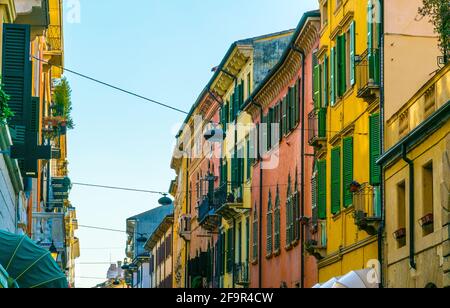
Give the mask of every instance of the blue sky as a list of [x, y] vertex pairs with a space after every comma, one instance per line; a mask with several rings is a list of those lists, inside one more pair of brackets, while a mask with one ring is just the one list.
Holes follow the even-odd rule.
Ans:
[[[317, 0], [134, 0], [130, 1], [108, 0], [79, 0], [81, 10], [80, 23], [71, 23], [65, 17], [65, 63], [66, 67], [184, 110], [189, 109], [211, 76], [211, 68], [218, 65], [231, 43], [240, 39], [295, 28], [304, 11], [318, 8]], [[73, 115], [76, 127], [69, 135], [69, 168], [72, 181], [162, 191], [167, 191], [174, 174], [169, 165], [176, 133], [185, 116], [66, 73], [73, 90]], [[128, 192], [95, 189], [75, 186], [71, 194], [71, 201], [77, 208], [79, 224], [121, 229], [125, 229], [125, 218], [156, 207], [159, 196]], [[87, 279], [82, 277], [105, 277], [108, 265], [79, 264], [84, 263], [105, 263], [124, 259], [126, 235], [80, 228], [77, 233], [81, 243], [81, 258], [77, 260], [77, 287], [91, 287], [103, 281], [96, 279]]]

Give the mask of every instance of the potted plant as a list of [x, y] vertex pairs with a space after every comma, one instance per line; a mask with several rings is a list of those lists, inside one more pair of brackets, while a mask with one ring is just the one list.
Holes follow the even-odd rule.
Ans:
[[361, 188], [361, 184], [355, 181], [353, 181], [350, 185], [349, 189], [351, 193], [355, 193], [359, 192]]

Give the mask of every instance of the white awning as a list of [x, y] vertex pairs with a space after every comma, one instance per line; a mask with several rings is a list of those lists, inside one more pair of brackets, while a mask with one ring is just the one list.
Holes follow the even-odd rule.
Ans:
[[369, 277], [371, 277], [371, 273], [374, 269], [364, 269], [366, 270], [354, 271], [350, 272], [344, 276], [336, 278], [333, 278], [321, 285], [319, 284], [313, 287], [316, 288], [335, 288], [362, 289], [379, 288], [378, 283], [370, 281]]

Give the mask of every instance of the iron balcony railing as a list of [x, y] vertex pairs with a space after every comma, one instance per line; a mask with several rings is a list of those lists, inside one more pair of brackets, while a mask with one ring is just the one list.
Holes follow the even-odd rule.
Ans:
[[380, 53], [379, 49], [368, 49], [360, 56], [356, 63], [356, 68], [355, 68], [357, 84], [358, 94], [359, 97], [364, 97], [371, 94], [369, 90], [379, 88], [380, 84]]
[[326, 112], [327, 112], [326, 108], [322, 108], [313, 111], [309, 114], [308, 119], [308, 125], [309, 123], [308, 130], [308, 140], [310, 145], [314, 145], [315, 143], [321, 139], [327, 138], [326, 137]]
[[249, 268], [248, 263], [237, 263], [239, 264], [235, 264], [234, 274], [234, 278], [235, 284], [245, 287], [249, 287]]
[[377, 218], [381, 217], [381, 196], [379, 192], [379, 188], [374, 187], [366, 183], [362, 184], [358, 191], [353, 194], [353, 203], [355, 208], [355, 212], [358, 213], [366, 218]]
[[327, 245], [327, 237], [326, 220], [317, 220], [315, 221], [313, 220], [306, 225], [306, 244], [308, 248], [317, 250], [326, 249]]

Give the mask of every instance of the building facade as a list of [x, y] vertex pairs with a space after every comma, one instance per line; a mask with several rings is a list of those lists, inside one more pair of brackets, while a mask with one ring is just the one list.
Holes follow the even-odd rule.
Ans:
[[145, 249], [145, 244], [155, 231], [167, 215], [173, 214], [173, 205], [164, 205], [143, 213], [134, 216], [127, 219], [126, 223], [127, 239], [126, 253], [127, 259], [127, 265], [128, 273], [131, 277], [130, 286], [133, 288], [151, 288], [150, 263], [150, 252]]
[[173, 251], [174, 229], [174, 216], [172, 214], [165, 217], [161, 223], [156, 229], [145, 244], [145, 249], [150, 252], [150, 266], [149, 270], [150, 276], [150, 288], [173, 288], [173, 284], [174, 280], [173, 275], [173, 270], [174, 266], [173, 261]]
[[317, 188], [317, 204], [322, 236], [319, 245], [311, 247], [318, 259], [319, 275], [319, 282], [323, 283], [354, 271], [371, 268], [378, 263], [378, 229], [381, 219], [381, 183], [380, 170], [376, 163], [381, 151], [380, 132], [380, 87], [381, 77], [380, 62], [381, 22], [379, 1], [355, 0], [319, 0], [321, 15], [320, 47], [317, 53], [316, 77], [315, 100], [318, 120], [319, 136], [310, 141], [315, 148], [315, 173]]
[[255, 126], [259, 127], [259, 155], [251, 170], [253, 182], [251, 198], [256, 207], [252, 208], [251, 223], [252, 227], [251, 234], [251, 287], [273, 288], [286, 287], [292, 288], [311, 287], [317, 282], [317, 268], [315, 259], [306, 253], [306, 233], [310, 229], [305, 227], [306, 220], [302, 217], [312, 217], [311, 198], [311, 181], [314, 159], [309, 155], [314, 153], [306, 138], [309, 129], [308, 115], [314, 110], [313, 95], [313, 51], [319, 48], [320, 15], [318, 11], [305, 13], [280, 61], [253, 93], [247, 102], [246, 110], [251, 113]]
[[386, 224], [383, 249], [385, 276], [385, 286], [391, 288], [441, 288], [450, 286], [449, 260], [449, 199], [450, 167], [448, 157], [450, 149], [449, 137], [450, 127], [449, 121], [450, 95], [450, 65], [440, 60], [444, 58], [438, 48], [438, 37], [428, 19], [417, 19], [417, 12], [423, 1], [404, 1], [400, 3], [384, 0], [385, 19], [384, 46], [385, 70], [384, 153], [379, 162], [383, 167], [385, 199], [385, 210]]

